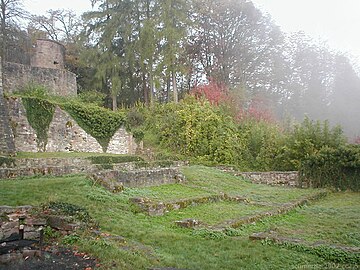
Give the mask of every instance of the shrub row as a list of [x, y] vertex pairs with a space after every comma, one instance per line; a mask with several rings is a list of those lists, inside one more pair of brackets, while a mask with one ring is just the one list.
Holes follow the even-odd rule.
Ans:
[[336, 148], [325, 147], [307, 158], [302, 164], [300, 168], [300, 180], [312, 187], [333, 187], [339, 190], [343, 190], [350, 189], [356, 191], [360, 191], [360, 146], [356, 145], [348, 145]]

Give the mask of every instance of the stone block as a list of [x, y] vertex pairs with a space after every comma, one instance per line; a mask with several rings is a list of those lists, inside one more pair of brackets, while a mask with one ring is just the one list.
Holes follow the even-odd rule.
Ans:
[[187, 219], [179, 221], [175, 221], [175, 224], [181, 227], [186, 228], [193, 228], [199, 226], [201, 224], [200, 221], [199, 221], [195, 219], [189, 218], [191, 219]]

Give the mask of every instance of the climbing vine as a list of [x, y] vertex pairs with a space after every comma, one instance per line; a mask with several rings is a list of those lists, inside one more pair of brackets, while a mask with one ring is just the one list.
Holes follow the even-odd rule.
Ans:
[[56, 106], [45, 100], [33, 97], [25, 97], [21, 99], [25, 108], [27, 119], [31, 127], [35, 130], [37, 137], [37, 146], [40, 151], [46, 151], [46, 146], [48, 139], [48, 132], [51, 121], [52, 121]]
[[96, 139], [102, 147], [105, 153], [111, 138], [121, 126], [125, 124], [125, 115], [119, 112], [115, 112], [92, 104], [86, 104], [76, 101], [71, 101], [73, 102], [68, 102], [61, 105], [64, 110], [68, 112], [85, 131]]

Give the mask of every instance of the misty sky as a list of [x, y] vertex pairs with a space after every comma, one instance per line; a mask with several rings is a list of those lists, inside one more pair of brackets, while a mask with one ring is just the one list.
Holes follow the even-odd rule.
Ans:
[[[270, 13], [276, 24], [280, 25], [283, 31], [288, 32], [303, 30], [306, 33], [314, 38], [320, 37], [325, 40], [328, 40], [330, 47], [344, 52], [348, 52], [357, 58], [356, 61], [360, 66], [360, 0], [253, 0], [256, 6], [266, 12]], [[25, 8], [32, 13], [36, 14], [40, 14], [50, 9], [70, 9], [74, 10], [79, 14], [85, 11], [91, 10], [91, 0], [24, 0]]]

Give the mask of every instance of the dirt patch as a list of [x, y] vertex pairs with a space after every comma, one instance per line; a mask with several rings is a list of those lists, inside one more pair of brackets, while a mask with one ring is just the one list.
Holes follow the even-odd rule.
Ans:
[[89, 270], [96, 269], [99, 265], [97, 261], [85, 253], [81, 253], [71, 249], [63, 247], [46, 247], [45, 250], [40, 253], [38, 250], [28, 250], [21, 252], [15, 252], [7, 254], [0, 263], [0, 270], [52, 270], [83, 269]]

